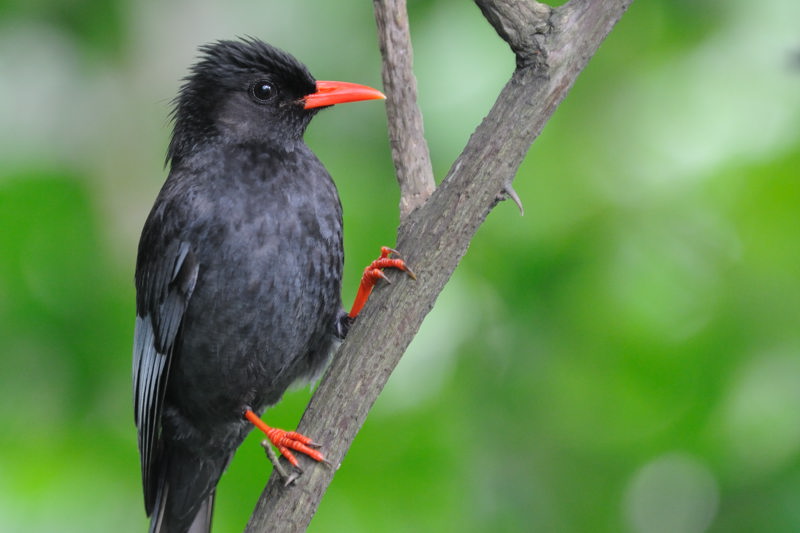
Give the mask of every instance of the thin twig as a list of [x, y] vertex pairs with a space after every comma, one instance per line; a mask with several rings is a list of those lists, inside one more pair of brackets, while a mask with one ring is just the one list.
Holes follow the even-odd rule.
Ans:
[[435, 189], [435, 184], [429, 151], [424, 135], [422, 114], [417, 104], [417, 85], [413, 70], [413, 55], [405, 0], [374, 0], [373, 4], [383, 65], [382, 71], [384, 90], [387, 94], [386, 109], [392, 154], [400, 190], [400, 215], [402, 219], [428, 199]]

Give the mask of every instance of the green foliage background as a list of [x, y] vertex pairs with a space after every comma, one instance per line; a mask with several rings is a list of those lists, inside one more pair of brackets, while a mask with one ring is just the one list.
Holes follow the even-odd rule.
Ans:
[[[534, 146], [515, 181], [527, 213], [505, 202], [489, 217], [365, 425], [312, 522], [311, 531], [800, 532], [800, 146], [800, 4], [792, 0], [743, 1], [638, 0], [611, 34]], [[369, 2], [244, 1], [5, 0], [0, 3], [0, 530], [6, 532], [145, 531], [129, 377], [134, 306], [133, 271], [138, 233], [165, 175], [162, 163], [169, 132], [168, 105], [200, 43], [240, 35], [256, 35], [296, 54], [320, 79], [342, 79], [380, 86], [380, 61]], [[470, 2], [410, 0], [421, 105], [439, 180], [512, 72], [514, 58]], [[307, 138], [339, 184], [345, 210], [347, 256], [345, 300], [351, 300], [361, 269], [383, 244], [393, 244], [398, 200], [380, 103], [364, 103], [325, 112], [314, 121]], [[215, 531], [241, 531], [270, 472], [255, 435], [244, 444], [220, 485]], [[302, 389], [267, 414], [271, 423], [293, 428], [310, 394]]]

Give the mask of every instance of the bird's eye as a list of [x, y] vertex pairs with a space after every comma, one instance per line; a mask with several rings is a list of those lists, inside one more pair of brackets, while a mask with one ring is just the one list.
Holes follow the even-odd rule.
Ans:
[[259, 102], [265, 102], [272, 98], [276, 92], [274, 86], [268, 80], [257, 80], [251, 85], [250, 92], [252, 97]]

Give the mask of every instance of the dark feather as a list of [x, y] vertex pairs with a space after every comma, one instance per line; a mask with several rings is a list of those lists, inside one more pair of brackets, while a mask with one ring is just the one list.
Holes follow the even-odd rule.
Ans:
[[[257, 40], [223, 41], [201, 48], [202, 56], [185, 81], [176, 102], [174, 130], [169, 150], [170, 173], [143, 228], [136, 268], [137, 310], [133, 363], [135, 419], [138, 429], [145, 503], [153, 533], [209, 531], [215, 486], [235, 451], [252, 427], [242, 419], [243, 408], [250, 407], [259, 414], [278, 401], [290, 384], [315, 377], [323, 370], [333, 347], [349, 325], [341, 308], [340, 290], [343, 261], [341, 208], [336, 189], [325, 168], [302, 141], [302, 135], [315, 110], [305, 110], [300, 99], [316, 89], [314, 79], [296, 59]], [[254, 81], [269, 80], [275, 87], [275, 99], [256, 103], [248, 91]]]
[[143, 282], [139, 288], [144, 297], [137, 307], [134, 341], [133, 370], [135, 419], [138, 430], [145, 503], [148, 514], [152, 511], [157, 489], [157, 478], [154, 471], [161, 446], [160, 439], [161, 410], [175, 341], [185, 311], [197, 279], [198, 267], [187, 243], [175, 242], [168, 246], [166, 255], [152, 259], [148, 255], [140, 256], [145, 264], [138, 269]]

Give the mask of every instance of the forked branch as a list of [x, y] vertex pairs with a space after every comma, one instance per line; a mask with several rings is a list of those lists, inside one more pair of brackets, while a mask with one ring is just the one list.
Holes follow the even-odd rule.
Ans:
[[[298, 429], [325, 444], [324, 451], [333, 468], [300, 459], [306, 470], [302, 477], [287, 488], [274, 473], [265, 489], [247, 528], [248, 532], [305, 531], [321, 499], [380, 391], [467, 249], [478, 227], [498, 201], [508, 195], [514, 175], [528, 150], [591, 57], [633, 0], [573, 0], [555, 9], [529, 0], [476, 0], [483, 13], [515, 53], [517, 67], [486, 118], [480, 124], [438, 188], [424, 202], [401, 219], [397, 246], [418, 275], [415, 283], [389, 272], [396, 282], [377, 291], [362, 312], [312, 398]], [[401, 0], [375, 0], [376, 16], [381, 34], [401, 36], [382, 48], [389, 117], [394, 156], [404, 201], [414, 206], [432, 182], [427, 163], [414, 166], [422, 131], [413, 87], [409, 97], [410, 49], [407, 18]], [[411, 142], [395, 136], [411, 135]]]

